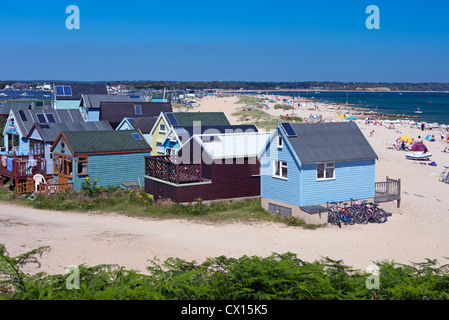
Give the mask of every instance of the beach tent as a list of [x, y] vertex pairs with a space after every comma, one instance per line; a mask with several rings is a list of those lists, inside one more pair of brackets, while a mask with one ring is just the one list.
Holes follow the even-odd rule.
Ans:
[[356, 118], [352, 116], [351, 116], [346, 119], [350, 120], [355, 120]]
[[433, 139], [432, 135], [427, 135], [425, 138], [425, 139], [430, 141], [431, 140]]
[[403, 141], [407, 143], [413, 143], [413, 139], [407, 136], [402, 136], [400, 137], [401, 141]]
[[411, 148], [411, 151], [423, 151], [427, 149], [425, 145], [421, 142], [416, 142], [418, 143], [413, 144]]

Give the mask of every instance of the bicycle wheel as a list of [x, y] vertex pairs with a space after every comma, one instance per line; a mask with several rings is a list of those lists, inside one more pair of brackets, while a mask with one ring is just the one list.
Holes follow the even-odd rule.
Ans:
[[387, 214], [385, 210], [378, 208], [375, 213], [376, 217], [375, 222], [379, 223], [383, 223], [386, 222], [387, 218]]
[[352, 207], [348, 207], [346, 210], [346, 215], [348, 224], [351, 225], [355, 224], [355, 214], [356, 212], [354, 208]]
[[355, 217], [355, 219], [356, 223], [361, 224], [366, 224], [368, 220], [368, 216], [365, 209], [364, 211], [363, 209], [356, 212]]

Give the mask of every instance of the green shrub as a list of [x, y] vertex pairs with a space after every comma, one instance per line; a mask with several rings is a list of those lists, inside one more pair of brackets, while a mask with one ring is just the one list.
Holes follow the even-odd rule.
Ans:
[[42, 272], [35, 275], [26, 274], [21, 269], [29, 263], [39, 264], [38, 257], [51, 248], [42, 247], [16, 257], [10, 257], [4, 245], [0, 244], [0, 299], [7, 300], [189, 300], [371, 300], [449, 300], [449, 271], [447, 265], [440, 266], [433, 260], [405, 265], [385, 261], [376, 263], [380, 270], [379, 281], [381, 286], [377, 289], [371, 289], [366, 286], [369, 273], [351, 268], [339, 260], [334, 260], [327, 257], [311, 262], [304, 261], [291, 252], [280, 254], [274, 253], [268, 257], [250, 256], [245, 255], [238, 258], [229, 258], [222, 256], [207, 259], [201, 263], [175, 258], [169, 258], [162, 262], [158, 259], [150, 260], [146, 275], [117, 265], [78, 266], [79, 275], [78, 288], [70, 288], [67, 284], [72, 274], [58, 275], [49, 275]]

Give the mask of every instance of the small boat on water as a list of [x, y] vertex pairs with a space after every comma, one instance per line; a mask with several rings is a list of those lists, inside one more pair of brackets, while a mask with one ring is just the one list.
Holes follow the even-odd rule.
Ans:
[[429, 159], [432, 155], [432, 153], [426, 152], [427, 153], [421, 152], [412, 152], [414, 153], [407, 154], [405, 155], [407, 159], [416, 160], [425, 160]]
[[419, 108], [415, 111], [414, 112], [414, 113], [419, 114], [423, 113], [422, 112], [422, 110], [421, 112]]

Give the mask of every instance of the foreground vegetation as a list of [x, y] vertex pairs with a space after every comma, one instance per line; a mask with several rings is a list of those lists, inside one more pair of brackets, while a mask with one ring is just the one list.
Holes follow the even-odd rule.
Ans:
[[327, 258], [313, 262], [305, 262], [292, 253], [276, 254], [264, 258], [255, 256], [243, 256], [239, 258], [229, 258], [222, 256], [208, 259], [201, 263], [174, 258], [170, 258], [163, 262], [156, 260], [150, 261], [145, 274], [114, 265], [100, 265], [92, 267], [82, 265], [64, 275], [50, 275], [43, 272], [33, 275], [26, 274], [21, 269], [28, 264], [39, 264], [38, 258], [51, 248], [41, 247], [16, 257], [11, 257], [4, 246], [0, 244], [0, 300], [174, 300], [334, 300], [338, 299], [353, 300], [447, 300], [449, 296], [449, 273], [448, 265], [438, 266], [437, 262], [429, 260], [425, 262], [408, 265], [386, 262], [376, 263], [380, 271], [378, 286], [373, 288], [368, 285], [371, 274], [351, 268], [338, 261]]

